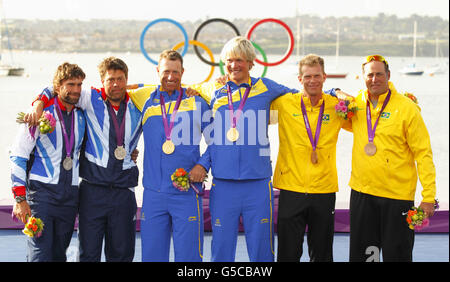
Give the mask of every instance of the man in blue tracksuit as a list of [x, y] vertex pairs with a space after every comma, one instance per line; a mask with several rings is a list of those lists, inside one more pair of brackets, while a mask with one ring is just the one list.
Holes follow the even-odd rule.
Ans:
[[[134, 257], [135, 245], [136, 212], [137, 208], [134, 190], [138, 183], [138, 169], [135, 163], [131, 158], [131, 153], [136, 147], [142, 131], [141, 120], [141, 111], [135, 107], [128, 95], [126, 89], [128, 74], [128, 67], [121, 59], [110, 57], [103, 60], [99, 66], [99, 70], [103, 86], [102, 90], [93, 88], [88, 91], [83, 90], [83, 94], [77, 105], [86, 111], [87, 129], [85, 151], [80, 160], [80, 175], [82, 179], [80, 186], [79, 225], [79, 239], [80, 261], [100, 261], [103, 239], [105, 240], [105, 257], [107, 261], [132, 261]], [[45, 89], [39, 99], [45, 102], [50, 99], [51, 95], [50, 89]]]
[[212, 261], [234, 261], [235, 257], [239, 218], [242, 215], [250, 261], [274, 261], [273, 210], [273, 197], [271, 179], [272, 171], [270, 157], [270, 147], [267, 130], [271, 102], [278, 97], [289, 92], [297, 92], [297, 90], [287, 88], [269, 79], [250, 77], [249, 72], [253, 65], [256, 56], [254, 48], [248, 40], [242, 37], [236, 37], [229, 41], [223, 48], [221, 57], [225, 64], [230, 81], [223, 87], [216, 91], [211, 101], [211, 107], [214, 120], [214, 139], [213, 144], [209, 146], [205, 155], [211, 158], [211, 164], [212, 174], [214, 178], [210, 194], [210, 201], [211, 221], [213, 234], [212, 245]]
[[25, 223], [27, 216], [33, 216], [42, 220], [44, 224], [44, 228], [40, 237], [28, 238], [27, 261], [35, 262], [50, 261], [66, 261], [66, 250], [70, 243], [73, 233], [79, 198], [78, 194], [79, 172], [79, 157], [85, 131], [85, 117], [83, 111], [74, 106], [80, 98], [81, 88], [85, 75], [81, 68], [74, 64], [64, 63], [58, 67], [54, 80], [54, 95], [49, 100], [44, 110], [49, 112], [56, 120], [55, 128], [51, 133], [42, 134], [38, 128], [31, 129], [25, 124], [21, 125], [19, 133], [12, 147], [10, 156], [11, 166], [12, 189], [16, 202], [13, 209], [14, 215]]
[[[173, 236], [175, 261], [202, 261], [203, 253], [203, 220], [202, 197], [191, 188], [187, 191], [180, 191], [173, 186], [171, 176], [177, 168], [182, 168], [189, 172], [189, 177], [200, 192], [202, 191], [201, 183], [210, 167], [210, 160], [200, 156], [199, 143], [203, 132], [210, 123], [211, 116], [208, 104], [200, 96], [186, 97], [186, 88], [181, 88], [181, 79], [183, 72], [183, 60], [180, 54], [172, 50], [168, 50], [161, 53], [157, 69], [161, 84], [150, 96], [143, 107], [142, 114], [142, 122], [145, 147], [144, 154], [144, 169], [143, 180], [144, 192], [141, 221], [142, 261], [169, 261], [169, 255], [171, 232]], [[172, 143], [172, 148], [167, 148], [167, 143]]]

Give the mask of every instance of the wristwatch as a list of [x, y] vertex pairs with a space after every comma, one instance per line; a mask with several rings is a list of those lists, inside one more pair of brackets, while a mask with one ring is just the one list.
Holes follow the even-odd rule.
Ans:
[[15, 196], [15, 199], [16, 203], [20, 203], [26, 200], [26, 196]]

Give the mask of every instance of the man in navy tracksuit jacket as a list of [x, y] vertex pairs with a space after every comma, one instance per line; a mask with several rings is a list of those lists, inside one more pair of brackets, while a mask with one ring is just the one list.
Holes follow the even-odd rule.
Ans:
[[[138, 169], [131, 157], [142, 131], [141, 120], [141, 113], [133, 104], [126, 91], [128, 68], [121, 59], [110, 57], [102, 61], [99, 67], [103, 88], [84, 91], [82, 97], [77, 105], [86, 111], [87, 129], [85, 151], [80, 160], [80, 175], [82, 179], [80, 186], [79, 224], [79, 239], [80, 261], [100, 261], [103, 239], [105, 240], [105, 257], [107, 261], [132, 261], [134, 257], [135, 245], [136, 202], [134, 190], [138, 183]], [[52, 96], [48, 88], [42, 92], [40, 99], [45, 102]]]
[[10, 158], [12, 166], [11, 173], [13, 192], [16, 202], [13, 209], [14, 215], [25, 223], [27, 215], [42, 219], [44, 226], [42, 235], [38, 237], [28, 238], [27, 261], [35, 262], [52, 261], [66, 261], [66, 251], [72, 238], [79, 199], [78, 194], [79, 172], [79, 157], [85, 131], [85, 116], [81, 109], [74, 107], [80, 97], [82, 81], [86, 78], [84, 72], [75, 64], [64, 63], [59, 66], [54, 79], [55, 95], [50, 98], [44, 110], [49, 112], [56, 120], [55, 129], [51, 132], [42, 134], [38, 128], [29, 129], [27, 124], [22, 124], [16, 139], [12, 147]]

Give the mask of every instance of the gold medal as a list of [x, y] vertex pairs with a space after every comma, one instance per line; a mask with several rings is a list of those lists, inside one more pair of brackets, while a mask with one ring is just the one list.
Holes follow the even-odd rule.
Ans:
[[172, 154], [174, 152], [175, 148], [175, 147], [174, 143], [170, 140], [167, 140], [163, 143], [162, 148], [163, 152], [166, 154]]
[[364, 149], [365, 153], [369, 156], [371, 156], [375, 155], [375, 154], [377, 150], [377, 149], [373, 142], [369, 142], [369, 143], [365, 145]]
[[232, 127], [227, 131], [227, 139], [232, 142], [236, 142], [234, 141], [238, 140], [239, 136], [239, 132], [236, 128]]
[[122, 160], [124, 159], [126, 155], [126, 151], [124, 147], [123, 146], [119, 146], [115, 149], [114, 154], [114, 155], [118, 160]]
[[63, 161], [63, 168], [68, 171], [72, 169], [73, 165], [73, 162], [71, 158], [67, 156]]
[[311, 161], [313, 164], [317, 164], [318, 162], [318, 156], [316, 151], [314, 149], [311, 154]]

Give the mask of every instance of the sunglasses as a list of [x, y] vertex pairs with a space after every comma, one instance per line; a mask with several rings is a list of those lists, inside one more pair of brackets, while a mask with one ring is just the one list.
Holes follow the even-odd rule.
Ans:
[[368, 62], [375, 61], [382, 62], [388, 66], [388, 63], [383, 56], [379, 55], [370, 55], [366, 57], [366, 62], [364, 63], [370, 63]]

